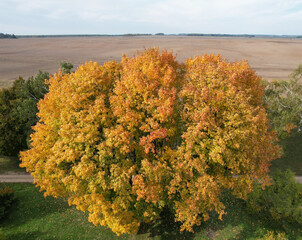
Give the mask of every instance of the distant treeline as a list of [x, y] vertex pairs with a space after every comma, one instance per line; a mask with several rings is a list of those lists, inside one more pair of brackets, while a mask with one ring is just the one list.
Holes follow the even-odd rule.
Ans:
[[130, 33], [126, 34], [122, 34], [118, 35], [119, 34], [114, 35], [106, 34], [74, 34], [50, 35], [17, 35], [19, 39], [20, 38], [44, 38], [55, 37], [53, 38], [62, 37], [106, 37], [123, 36], [152, 36], [152, 34], [135, 34]]
[[[53, 38], [62, 37], [119, 37], [124, 36], [129, 37], [129, 36], [133, 37], [138, 36], [187, 36], [192, 37], [190, 36], [203, 37], [231, 37], [252, 38], [291, 38], [302, 39], [302, 35], [281, 35], [249, 34], [214, 34], [192, 33], [185, 33], [173, 34], [157, 33], [153, 34], [145, 33], [129, 33], [125, 34], [111, 34], [113, 35], [107, 34], [69, 34], [63, 35], [65, 34], [51, 35], [17, 35], [18, 38], [42, 38], [55, 37]], [[13, 35], [10, 35], [15, 38], [17, 38]]]
[[8, 34], [0, 33], [0, 39], [16, 39], [17, 37], [13, 34]]
[[234, 37], [251, 38], [302, 38], [302, 35], [274, 35], [256, 34], [211, 34], [193, 33], [180, 33], [179, 36], [198, 36], [215, 37]]

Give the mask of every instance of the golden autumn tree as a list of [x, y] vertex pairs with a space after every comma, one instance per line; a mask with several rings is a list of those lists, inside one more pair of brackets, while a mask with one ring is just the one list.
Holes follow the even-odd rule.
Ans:
[[202, 218], [207, 219], [209, 211], [216, 211], [221, 217], [224, 213], [224, 206], [220, 199], [222, 189], [230, 189], [236, 196], [244, 198], [255, 181], [264, 185], [268, 184], [269, 179], [267, 174], [270, 161], [278, 156], [275, 133], [269, 131], [268, 122], [262, 99], [264, 90], [260, 85], [260, 79], [246, 62], [229, 63], [218, 56], [212, 55], [188, 59], [186, 64], [179, 64], [171, 52], [148, 49], [132, 58], [124, 55], [120, 63], [108, 62], [101, 66], [96, 63], [90, 62], [79, 67], [74, 73], [66, 74], [60, 72], [49, 79], [49, 93], [38, 104], [40, 121], [34, 128], [35, 132], [31, 136], [31, 149], [21, 153], [21, 166], [26, 168], [34, 177], [36, 185], [47, 195], [67, 197], [70, 204], [83, 211], [88, 211], [90, 222], [110, 227], [117, 234], [137, 232], [141, 223], [156, 220], [165, 207], [175, 214], [175, 221], [182, 222], [182, 230], [192, 231], [192, 227], [201, 223]]

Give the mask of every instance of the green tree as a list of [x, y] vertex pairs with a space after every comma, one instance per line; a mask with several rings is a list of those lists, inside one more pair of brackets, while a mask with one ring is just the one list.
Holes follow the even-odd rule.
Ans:
[[10, 156], [17, 155], [20, 150], [28, 149], [29, 137], [32, 132], [32, 126], [36, 124], [38, 120], [37, 113], [38, 112], [37, 103], [48, 91], [48, 87], [44, 80], [49, 78], [49, 73], [39, 71], [35, 77], [31, 77], [26, 80], [19, 76], [19, 79], [15, 80], [12, 87], [0, 90], [0, 152], [1, 154]]
[[302, 203], [302, 185], [299, 183], [297, 183], [294, 177], [294, 173], [289, 169], [282, 172], [280, 171], [274, 172], [272, 184], [265, 189], [262, 189], [260, 185], [255, 184], [254, 191], [250, 193], [247, 199], [247, 205], [249, 210], [253, 213], [260, 214], [260, 216], [275, 220], [276, 221], [288, 221], [297, 223], [302, 224], [302, 211], [301, 207]]
[[20, 78], [16, 80], [11, 88], [3, 89], [0, 90], [0, 153], [4, 155], [16, 155], [20, 149], [25, 149], [27, 143], [23, 139], [23, 132], [22, 125], [19, 124], [20, 120], [15, 113], [15, 108], [17, 100], [17, 93], [24, 79]]
[[24, 131], [24, 136], [25, 134], [27, 144], [26, 147], [29, 147], [29, 135], [33, 132], [32, 128], [37, 122], [39, 120], [37, 116], [38, 109], [37, 104], [44, 96], [48, 91], [48, 86], [44, 81], [49, 79], [49, 73], [45, 72], [39, 71], [35, 77], [31, 77], [24, 81], [18, 93], [18, 99], [16, 103], [14, 111], [17, 116], [20, 120], [22, 124]]
[[71, 71], [73, 67], [73, 65], [71, 63], [67, 62], [62, 62], [60, 63], [60, 67], [61, 69], [63, 74], [67, 74], [71, 73]]
[[290, 75], [290, 80], [278, 80], [266, 82], [265, 95], [265, 102], [267, 106], [268, 117], [271, 121], [271, 126], [277, 133], [280, 137], [284, 137], [288, 136], [292, 129], [297, 132], [301, 132], [302, 122], [302, 64]]

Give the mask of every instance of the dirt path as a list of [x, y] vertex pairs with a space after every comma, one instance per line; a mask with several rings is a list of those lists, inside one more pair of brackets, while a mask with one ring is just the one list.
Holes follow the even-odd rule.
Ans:
[[[13, 183], [33, 183], [33, 177], [29, 174], [20, 174], [13, 172], [5, 172], [7, 173], [0, 174], [0, 182]], [[301, 183], [302, 185], [302, 176], [296, 176], [295, 178], [297, 182]]]
[[296, 181], [302, 184], [302, 176], [295, 176]]
[[5, 172], [1, 174], [0, 175], [0, 184], [1, 182], [12, 183], [33, 183], [33, 177], [29, 174], [23, 173], [9, 172]]

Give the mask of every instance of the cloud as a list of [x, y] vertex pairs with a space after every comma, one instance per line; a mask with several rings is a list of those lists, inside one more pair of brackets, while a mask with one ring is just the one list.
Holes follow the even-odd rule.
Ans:
[[137, 33], [146, 26], [145, 33], [157, 28], [179, 32], [204, 32], [209, 31], [213, 32], [230, 31], [240, 33], [246, 31], [246, 25], [255, 31], [258, 27], [260, 29], [266, 26], [266, 33], [278, 32], [286, 34], [286, 28], [278, 29], [278, 23], [287, 21], [295, 25], [296, 34], [301, 34], [300, 26], [295, 20], [301, 20], [302, 0], [231, 0], [227, 1], [223, 0], [141, 0], [45, 0], [0, 0], [0, 20], [10, 22], [14, 25], [18, 24], [23, 25], [22, 20], [17, 20], [22, 17], [24, 19], [36, 19], [38, 25], [40, 20], [48, 25], [60, 22], [66, 30], [65, 22], [74, 22], [74, 27], [85, 24], [90, 24], [90, 30], [94, 25], [96, 29], [101, 30], [99, 26], [104, 26], [112, 23], [112, 32], [121, 33], [126, 29], [137, 29]]

